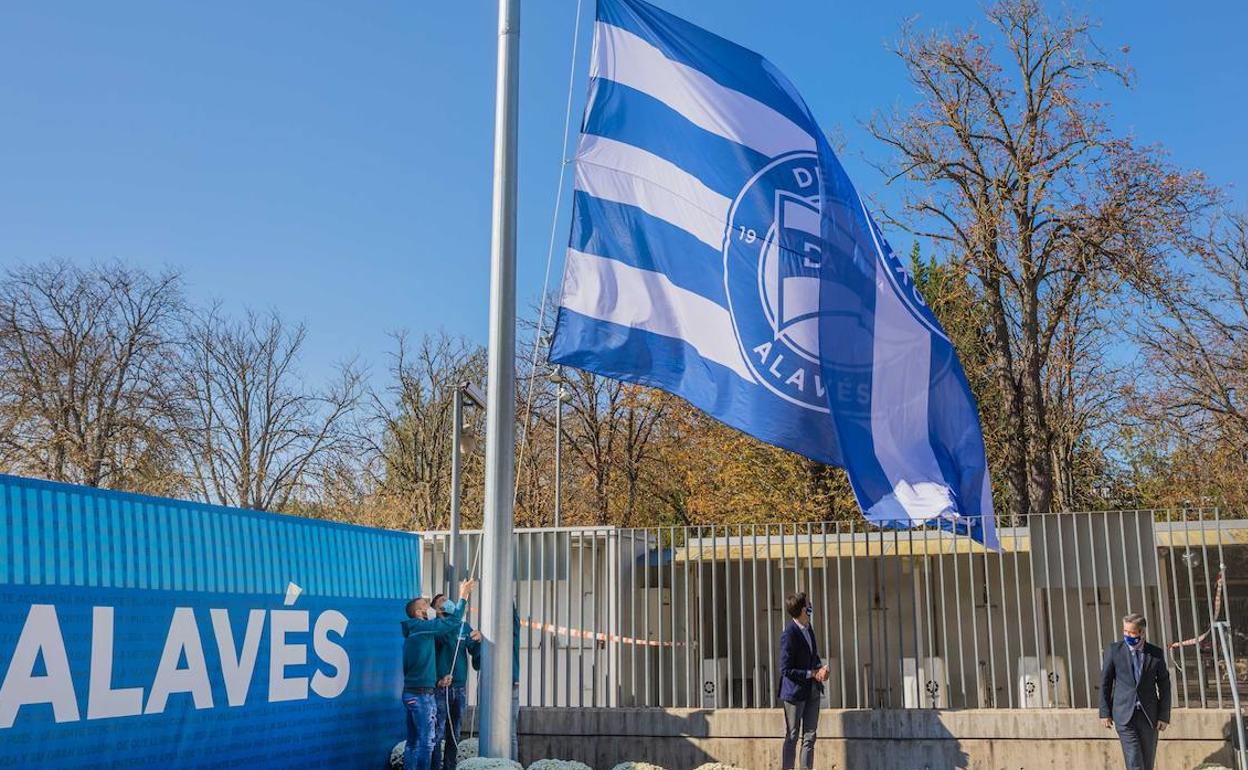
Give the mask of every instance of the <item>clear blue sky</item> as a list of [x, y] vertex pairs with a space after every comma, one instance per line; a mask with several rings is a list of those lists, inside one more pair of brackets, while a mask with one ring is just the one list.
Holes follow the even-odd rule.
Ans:
[[[193, 298], [276, 310], [309, 325], [307, 368], [314, 378], [335, 361], [357, 355], [377, 371], [384, 367], [388, 330], [445, 330], [485, 340], [496, 4], [491, 0], [372, 2], [338, 0], [52, 2], [7, 0], [0, 11], [0, 264], [57, 257], [84, 262], [113, 257], [148, 267], [180, 268]], [[1111, 0], [1083, 6], [1103, 22], [1098, 38], [1108, 50], [1127, 45], [1138, 80], [1133, 91], [1107, 90], [1116, 126], [1146, 142], [1164, 142], [1178, 163], [1203, 169], [1243, 205], [1248, 177], [1248, 64], [1243, 54], [1248, 5], [1226, 1]], [[918, 15], [922, 26], [959, 26], [980, 16], [974, 0], [660, 0], [664, 7], [767, 55], [797, 84], [826, 128], [842, 133], [846, 165], [860, 189], [887, 204], [896, 199], [865, 160], [884, 157], [858, 125], [876, 109], [907, 101], [909, 92], [898, 62], [884, 49], [906, 17]], [[556, 185], [575, 0], [522, 1], [519, 291], [523, 302], [539, 296]], [[587, 52], [585, 18], [576, 70], [574, 122], [582, 109]], [[564, 210], [556, 242], [567, 240]]]

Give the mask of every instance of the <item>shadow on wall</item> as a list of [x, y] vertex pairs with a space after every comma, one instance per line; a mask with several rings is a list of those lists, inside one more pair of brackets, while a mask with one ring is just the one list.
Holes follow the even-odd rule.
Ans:
[[[844, 746], [845, 768], [849, 770], [895, 770], [899, 768], [910, 768], [914, 770], [960, 770], [970, 767], [970, 758], [940, 718], [940, 711], [917, 710], [860, 710], [843, 712], [837, 716], [841, 721], [841, 734], [845, 736]], [[819, 760], [819, 751], [816, 747], [816, 767], [823, 767]], [[906, 735], [904, 741], [888, 737]], [[825, 734], [832, 731], [820, 730]]]
[[[707, 710], [672, 713], [658, 709], [603, 709], [576, 711], [525, 708], [521, 710], [520, 737], [520, 760], [526, 766], [542, 758], [580, 761], [593, 768], [611, 768], [624, 761], [645, 762], [671, 770], [685, 770], [718, 760], [701, 748], [697, 739], [707, 737], [710, 729]], [[578, 726], [585, 729], [560, 730], [558, 734], [545, 734], [539, 725], [548, 720], [542, 711], [561, 711], [555, 724], [569, 720], [589, 721]], [[568, 734], [576, 735], [576, 740], [570, 740]]]
[[1227, 720], [1222, 729], [1224, 740], [1224, 745], [1203, 760], [1202, 765], [1207, 765], [1213, 767], [1235, 767], [1235, 752], [1238, 747], [1238, 738], [1235, 720], [1232, 718]]

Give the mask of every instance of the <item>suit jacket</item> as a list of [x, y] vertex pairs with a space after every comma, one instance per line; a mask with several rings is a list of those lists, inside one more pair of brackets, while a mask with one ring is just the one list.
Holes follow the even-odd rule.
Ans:
[[1146, 642], [1143, 646], [1143, 660], [1139, 683], [1136, 682], [1129, 646], [1122, 640], [1110, 645], [1105, 652], [1101, 680], [1100, 706], [1099, 713], [1101, 718], [1113, 718], [1117, 725], [1124, 726], [1129, 722], [1133, 714], [1137, 700], [1148, 719], [1154, 726], [1160, 721], [1169, 722], [1171, 709], [1171, 691], [1169, 674], [1162, 649]]
[[823, 685], [809, 676], [809, 672], [816, 670], [822, 666], [812, 626], [809, 630], [812, 644], [808, 644], [800, 627], [795, 620], [789, 619], [783, 631], [780, 642], [780, 677], [778, 689], [778, 698], [783, 701], [793, 703], [806, 701], [823, 693]]

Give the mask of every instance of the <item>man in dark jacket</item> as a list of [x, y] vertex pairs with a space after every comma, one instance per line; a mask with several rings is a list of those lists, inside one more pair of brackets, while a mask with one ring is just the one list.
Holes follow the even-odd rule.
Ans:
[[782, 701], [786, 724], [786, 731], [782, 753], [782, 770], [794, 770], [799, 737], [801, 742], [801, 768], [813, 768], [814, 749], [823, 684], [828, 677], [828, 668], [822, 664], [810, 620], [810, 606], [805, 592], [787, 596], [785, 604], [786, 611], [790, 618], [783, 630], [780, 642], [780, 678], [777, 697]]
[[[407, 740], [404, 755], [404, 767], [408, 770], [429, 770], [434, 746], [438, 737], [436, 731], [436, 699], [437, 673], [436, 646], [439, 639], [453, 639], [461, 621], [457, 614], [439, 618], [427, 599], [419, 597], [408, 602], [406, 609], [407, 618], [401, 625], [404, 638], [403, 658], [404, 674], [404, 686], [402, 697], [405, 710]], [[466, 601], [470, 596], [475, 583], [468, 579], [460, 585], [460, 599]]]
[[466, 707], [466, 690], [468, 669], [471, 659], [473, 667], [479, 669], [481, 635], [469, 625], [464, 617], [465, 602], [451, 602], [444, 594], [436, 594], [432, 602], [441, 618], [459, 617], [456, 634], [448, 638], [439, 636], [436, 643], [437, 673], [437, 718], [435, 728], [435, 742], [431, 763], [431, 770], [454, 770], [457, 764], [457, 751], [463, 714]]
[[1170, 680], [1163, 652], [1159, 647], [1145, 642], [1146, 619], [1140, 614], [1129, 614], [1123, 618], [1123, 640], [1111, 644], [1105, 652], [1101, 681], [1100, 717], [1105, 728], [1116, 727], [1122, 747], [1127, 770], [1153, 770], [1159, 733], [1167, 728], [1170, 720], [1171, 702]]

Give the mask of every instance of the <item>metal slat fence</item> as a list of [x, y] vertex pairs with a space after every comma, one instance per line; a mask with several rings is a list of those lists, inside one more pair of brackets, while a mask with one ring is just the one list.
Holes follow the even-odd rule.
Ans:
[[[1225, 707], [1231, 703], [1226, 667], [1218, 662], [1213, 622], [1224, 619], [1236, 630], [1228, 573], [1248, 570], [1248, 521], [1224, 519], [1216, 508], [1047, 514], [1002, 530], [999, 553], [935, 528], [879, 531], [858, 521], [644, 528], [566, 528], [517, 531], [515, 596], [521, 621], [521, 696], [523, 705], [550, 707], [613, 706], [716, 708], [776, 707], [778, 638], [785, 620], [785, 596], [799, 589], [808, 592], [816, 609], [814, 629], [831, 674], [823, 696], [827, 708], [1081, 708], [1097, 706], [1102, 649], [1120, 636], [1120, 617], [1130, 611], [1147, 615], [1149, 641], [1168, 651], [1176, 707]], [[429, 594], [444, 589], [448, 538], [443, 532], [426, 534], [423, 585]], [[464, 532], [460, 551], [468, 569], [480, 544], [479, 532]]]

